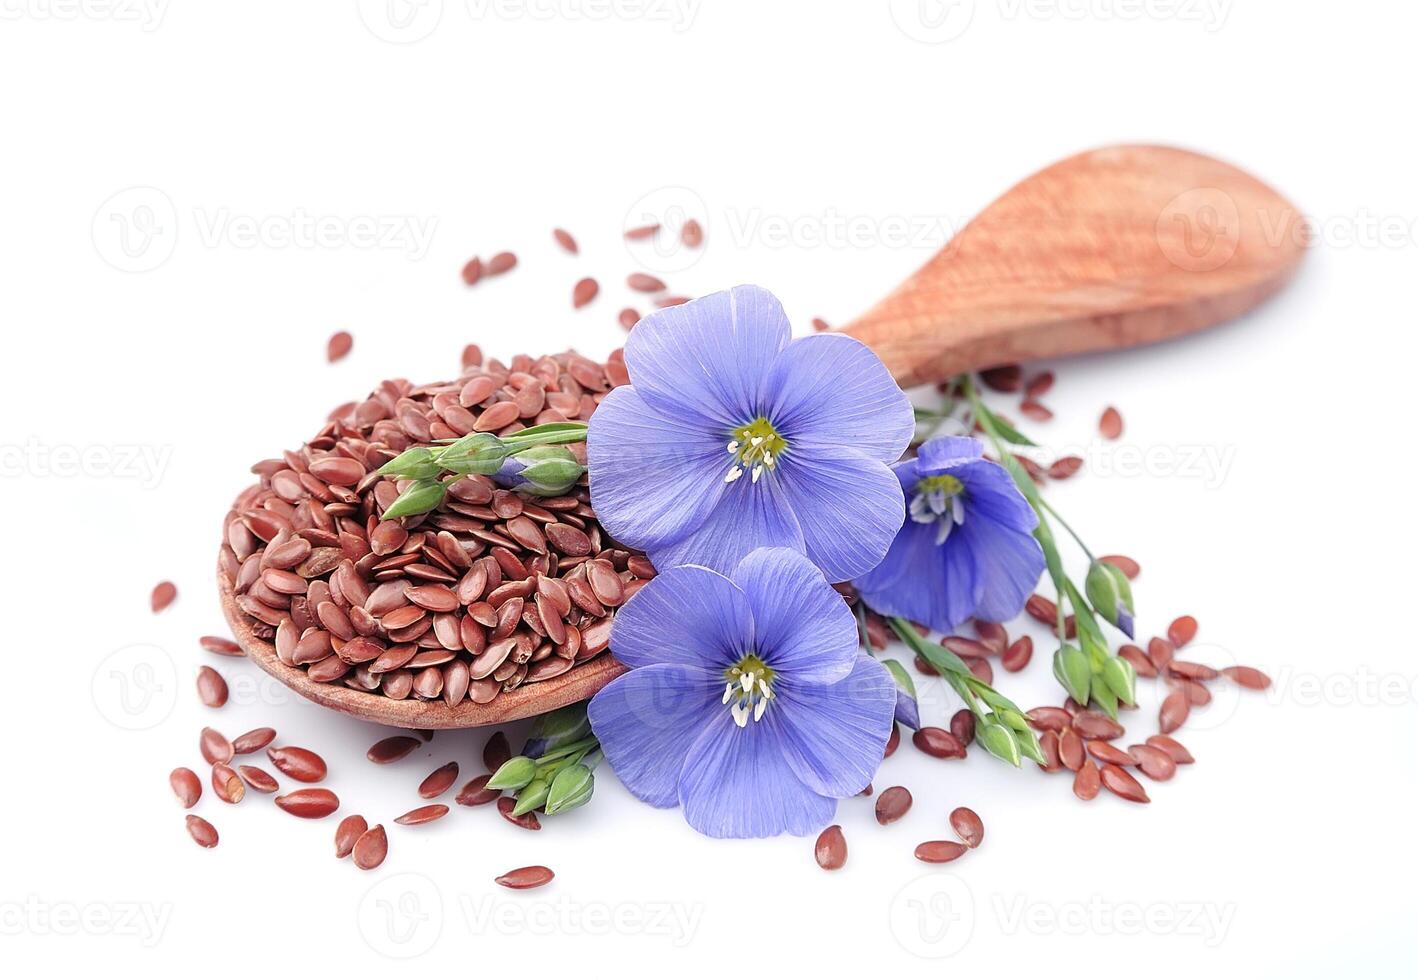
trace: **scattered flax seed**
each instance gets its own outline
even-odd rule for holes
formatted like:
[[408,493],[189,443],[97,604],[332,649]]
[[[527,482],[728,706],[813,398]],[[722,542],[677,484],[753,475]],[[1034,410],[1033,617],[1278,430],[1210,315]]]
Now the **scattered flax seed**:
[[1134,560],[1124,555],[1106,555],[1098,559],[1102,562],[1112,565],[1120,570],[1130,580],[1136,578],[1140,572],[1140,565]]
[[631,289],[639,292],[652,293],[664,291],[667,287],[663,281],[653,275],[638,272],[628,275],[627,284]]
[[483,266],[480,258],[474,256],[466,263],[461,272],[462,278],[465,284],[469,286],[475,285],[481,278],[483,273]]
[[811,322],[815,332],[825,332],[830,330],[831,328],[828,322],[821,318],[813,318]]
[[541,887],[552,881],[554,877],[554,873],[551,869],[544,866],[529,866],[512,870],[496,878],[494,882],[507,888],[520,890]]
[[1111,440],[1119,439],[1123,431],[1123,420],[1119,412],[1116,408],[1109,406],[1103,412],[1100,418],[1099,425],[1100,434],[1105,438]]
[[577,243],[573,236],[565,230],[560,228],[553,229],[553,236],[558,245],[567,252],[574,255],[579,253],[579,248]]
[[573,288],[573,307],[579,309],[585,306],[595,299],[599,291],[598,282],[593,278],[587,277],[578,281]]
[[666,296],[656,300],[656,306],[661,309],[681,305],[690,302],[691,297],[683,296]]
[[1060,480],[1066,479],[1074,475],[1082,468],[1084,461],[1080,456],[1066,456],[1057,460],[1048,467],[1047,473],[1051,479]]
[[1053,386],[1056,377],[1052,371],[1045,371],[1029,379],[1024,388],[1025,396],[1031,399],[1036,399],[1047,393]]
[[989,369],[981,372],[981,379],[986,386],[998,392],[1005,393],[1012,393],[1020,390],[1022,383],[1022,368],[1016,364],[1011,364]]
[[496,254],[487,262],[486,271],[488,275],[500,275],[514,268],[518,262],[515,254],[509,251],[504,251]]
[[159,613],[168,607],[177,598],[177,588],[171,581],[163,581],[153,588],[150,599],[150,605],[153,613]]
[[625,231],[624,237],[629,240],[640,240],[654,237],[658,232],[660,228],[660,224],[656,223],[633,228]]
[[835,824],[822,831],[815,844],[814,853],[815,859],[819,866],[825,870],[837,870],[845,865],[847,858],[847,845],[840,825]]
[[618,321],[621,327],[628,331],[634,328],[641,318],[639,313],[633,308],[628,307],[621,310],[618,316]]
[[686,247],[697,248],[702,245],[704,238],[703,227],[694,219],[688,219],[681,228],[681,241]]
[[353,336],[348,331],[338,331],[331,335],[327,343],[327,359],[329,363],[338,362],[348,355],[352,349],[353,343]]
[[1020,403],[1020,413],[1035,422],[1047,422],[1053,418],[1053,412],[1041,403],[1031,399],[1027,399]]

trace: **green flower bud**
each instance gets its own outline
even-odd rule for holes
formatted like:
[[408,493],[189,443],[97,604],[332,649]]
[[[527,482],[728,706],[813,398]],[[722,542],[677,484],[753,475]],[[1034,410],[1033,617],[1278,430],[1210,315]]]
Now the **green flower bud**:
[[1110,657],[1104,661],[1101,673],[1102,681],[1120,701],[1129,704],[1136,704],[1135,685],[1135,671],[1131,663],[1120,657]]
[[1078,648],[1070,645],[1064,645],[1056,652],[1053,662],[1053,671],[1055,677],[1073,699],[1081,705],[1088,704],[1092,671],[1088,655]]
[[1116,696],[1106,683],[1103,676],[1103,667],[1099,666],[1093,673],[1090,694],[1093,700],[1097,704],[1111,717],[1116,719],[1118,702]]
[[535,761],[525,756],[516,756],[503,763],[486,784],[487,789],[519,790],[528,785],[535,778],[537,766]]
[[535,758],[561,746],[580,740],[590,733],[586,702],[578,702],[537,717],[528,733],[522,754]]
[[546,803],[550,787],[546,781],[541,779],[534,779],[519,791],[516,797],[516,804],[512,811],[512,816],[520,816],[537,808]]
[[998,719],[1015,732],[1028,733],[1031,729],[1026,719],[1016,710],[1005,708],[996,712]]
[[382,516],[385,520],[427,513],[437,508],[443,501],[445,493],[445,485],[434,479],[420,479],[411,484],[384,512]]
[[1085,589],[1088,600],[1103,618],[1121,630],[1131,639],[1134,634],[1134,617],[1133,600],[1129,581],[1120,569],[1104,562],[1094,561],[1090,566],[1085,582]]
[[986,748],[991,754],[1015,767],[1019,767],[1021,762],[1021,753],[1019,744],[1013,732],[1005,726],[991,721],[985,721],[977,725],[976,740]]
[[1041,765],[1046,763],[1036,734],[1032,731],[1024,731],[1015,733],[1016,741],[1023,756]]
[[567,767],[557,773],[551,783],[547,799],[545,812],[550,816],[581,806],[591,798],[594,787],[594,777],[592,771],[584,765],[578,764]]
[[464,436],[437,452],[437,461],[443,468],[462,475],[474,474],[491,475],[497,472],[507,458],[511,450],[501,439],[489,432],[478,432]]
[[558,445],[538,445],[509,456],[496,473],[495,478],[500,485],[525,493],[544,496],[558,496],[568,491],[586,470],[569,449]]
[[436,478],[443,470],[427,446],[416,446],[405,451],[383,465],[377,472],[382,475],[399,477],[416,480],[424,480]]

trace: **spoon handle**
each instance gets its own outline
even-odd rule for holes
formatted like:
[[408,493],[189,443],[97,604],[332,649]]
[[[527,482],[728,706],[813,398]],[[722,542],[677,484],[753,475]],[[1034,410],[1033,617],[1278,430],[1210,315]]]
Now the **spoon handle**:
[[1281,196],[1250,175],[1215,159],[1173,148],[1150,146],[1113,146],[1072,156],[1020,182],[989,206],[900,287],[844,329],[873,348],[903,386],[942,381],[961,372],[1009,363],[1145,344],[1203,329],[1245,313],[1281,288],[1297,268],[1307,241],[1303,216]]

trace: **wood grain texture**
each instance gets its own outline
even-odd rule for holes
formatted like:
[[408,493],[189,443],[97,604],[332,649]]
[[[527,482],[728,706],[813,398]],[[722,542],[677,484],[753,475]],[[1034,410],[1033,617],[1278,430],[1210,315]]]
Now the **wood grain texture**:
[[254,663],[299,695],[319,705],[372,722],[409,729],[461,729],[497,724],[532,716],[588,698],[628,669],[615,660],[609,651],[557,677],[502,693],[488,705],[478,705],[466,699],[453,708],[441,700],[423,701],[413,698],[398,700],[336,684],[311,681],[304,668],[290,667],[279,659],[273,644],[255,636],[247,619],[236,606],[231,582],[218,564],[217,577],[221,607],[235,639]]
[[1004,364],[1149,343],[1210,327],[1244,313],[1277,291],[1291,277],[1303,256],[1305,231],[1301,213],[1266,185],[1228,164],[1184,150],[1153,146],[1113,146],[1073,156],[1026,179],[995,201],[918,271],[874,308],[842,329],[874,348],[903,387],[943,380],[961,372]]

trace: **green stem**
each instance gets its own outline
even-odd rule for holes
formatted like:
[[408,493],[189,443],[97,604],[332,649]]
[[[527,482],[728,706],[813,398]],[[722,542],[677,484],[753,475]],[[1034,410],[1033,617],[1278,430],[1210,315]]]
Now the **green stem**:
[[1038,503],[1050,513],[1069,534],[1092,563],[1095,559],[1092,553],[1079,535],[1059,513],[1056,509],[1041,496]]

